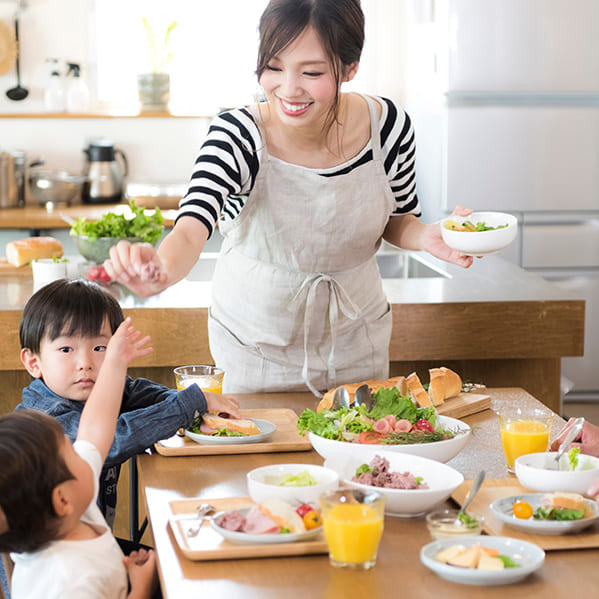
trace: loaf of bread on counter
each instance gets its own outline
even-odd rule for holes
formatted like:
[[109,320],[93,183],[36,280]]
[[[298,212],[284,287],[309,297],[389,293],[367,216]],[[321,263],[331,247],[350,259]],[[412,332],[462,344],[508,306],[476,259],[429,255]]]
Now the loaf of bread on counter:
[[430,380],[428,394],[418,376],[415,372],[409,375],[406,380],[412,399],[421,407],[439,406],[446,400],[459,394],[462,389],[462,381],[460,376],[453,371],[445,367],[429,369]]
[[61,258],[64,252],[62,244],[59,240],[52,237],[30,237],[19,240],[9,242],[6,246],[6,258],[9,263],[15,266],[20,267],[30,263],[33,260],[55,258]]

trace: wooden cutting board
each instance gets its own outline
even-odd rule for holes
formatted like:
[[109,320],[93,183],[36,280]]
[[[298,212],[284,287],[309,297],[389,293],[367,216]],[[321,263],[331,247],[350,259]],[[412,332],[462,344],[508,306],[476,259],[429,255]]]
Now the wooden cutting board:
[[[516,477],[504,479],[486,479],[468,509],[471,514],[484,516],[484,532],[494,536],[506,536],[531,542],[545,550],[561,550],[599,547],[599,523],[596,522],[588,528],[576,533],[561,535],[541,535],[524,532],[511,527],[495,517],[490,509],[490,504],[495,500],[516,495],[525,494],[531,492],[520,485]],[[452,493],[452,498],[461,506],[473,482],[466,481]]]
[[271,408],[273,409],[253,409],[241,410],[242,417],[260,419],[272,422],[277,428],[269,442],[228,445],[201,445],[188,438],[176,435],[170,438],[156,443],[154,447],[158,453],[165,456],[218,455],[231,454],[264,453],[299,451],[310,451],[312,447],[308,438],[300,435],[297,430],[297,416],[292,409]]
[[447,400],[437,408],[438,414],[454,418],[461,418],[490,409],[491,405],[491,400],[490,395],[474,393],[465,393],[463,392]]
[[5,258],[0,258],[0,275],[16,276],[21,277],[28,278],[32,279],[32,268],[30,264],[19,267],[13,266],[15,265],[9,263]]
[[[169,503],[173,518],[169,519],[169,526],[174,537],[174,541],[186,558],[195,561],[269,557],[307,555],[328,553],[328,546],[321,533],[314,538],[308,541],[274,544],[238,545],[223,538],[218,532],[213,529],[207,520],[202,523],[199,533],[193,537],[189,537],[184,533],[190,525],[198,524],[195,518],[196,508],[205,500],[195,499],[173,501]],[[210,503],[219,511],[224,510],[242,509],[255,505],[249,496],[235,498],[209,499]],[[190,519],[183,518],[184,514],[190,514]]]

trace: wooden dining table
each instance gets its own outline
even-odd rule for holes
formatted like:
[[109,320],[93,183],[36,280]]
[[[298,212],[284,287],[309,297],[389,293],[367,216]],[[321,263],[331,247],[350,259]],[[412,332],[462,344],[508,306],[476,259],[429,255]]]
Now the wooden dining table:
[[[571,548],[547,552],[543,566],[522,581],[508,585],[484,586],[465,585],[444,580],[421,563],[419,550],[431,540],[423,517],[405,518],[386,516],[376,565],[368,572],[331,567],[327,554],[199,561],[189,559],[184,556],[169,525],[172,515],[171,502],[192,498],[209,501],[221,498],[247,496],[246,473],[253,468],[274,463],[300,463],[323,464],[323,460],[314,450],[279,453],[243,453],[232,455],[186,456],[177,457],[161,455],[154,451],[137,456],[139,474],[158,559],[160,580],[164,599],[204,598],[233,599],[249,599],[322,597],[328,599],[407,597],[443,599],[508,597],[512,599],[536,597],[599,597],[599,548]],[[496,412],[501,405],[512,404],[520,406],[544,407],[533,397],[521,388],[487,389],[491,399],[491,409],[462,418],[472,427],[471,436],[463,450],[448,463],[470,480],[483,468],[490,479],[509,478],[500,442],[499,422]],[[242,408],[290,408],[298,414],[308,407],[315,408],[314,396],[300,393],[278,394],[238,394]],[[554,414],[551,437],[555,437],[565,421]]]

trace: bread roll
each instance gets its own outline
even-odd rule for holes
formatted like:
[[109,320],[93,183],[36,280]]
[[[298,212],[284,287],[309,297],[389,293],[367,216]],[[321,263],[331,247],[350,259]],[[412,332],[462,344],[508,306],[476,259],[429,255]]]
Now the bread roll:
[[207,426],[216,430],[226,429],[232,431],[242,433],[249,435],[255,435],[260,433],[260,430],[252,420],[246,419],[233,419],[223,418],[215,414],[205,413],[207,414],[202,415],[202,419]]
[[429,369],[430,379],[429,394],[435,407],[441,404],[447,399],[456,396],[461,392],[462,386],[462,381],[460,376],[456,373],[445,367]]
[[[348,392],[350,400],[350,405],[354,403],[355,392],[362,385],[367,384],[372,394],[382,388],[389,389],[397,387],[402,395],[408,395],[408,389],[405,376],[397,376],[384,381],[370,380],[346,384],[339,386],[345,388]],[[319,403],[316,411],[320,412],[324,409],[330,409],[332,405],[335,391],[340,387],[336,387],[325,393],[322,399]]]
[[298,533],[305,532],[306,529],[302,519],[293,508],[291,505],[276,497],[271,497],[264,500],[259,504],[259,508],[262,513],[274,521],[279,527],[288,529],[292,533]]
[[40,259],[59,258],[63,257],[63,247],[60,241],[52,237],[31,237],[6,243],[6,257],[8,262],[13,265],[19,267],[23,266],[34,260]]
[[431,399],[422,385],[418,375],[414,372],[406,378],[407,385],[413,400],[418,404],[418,406],[423,408],[432,406]]

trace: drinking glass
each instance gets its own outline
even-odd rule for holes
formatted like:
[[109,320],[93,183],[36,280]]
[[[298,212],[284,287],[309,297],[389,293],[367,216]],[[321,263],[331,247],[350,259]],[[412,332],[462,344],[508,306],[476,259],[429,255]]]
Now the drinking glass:
[[548,446],[552,419],[552,415],[546,411],[537,408],[533,409],[506,407],[500,409],[498,413],[500,422],[501,441],[505,456],[508,472],[513,474],[515,461],[518,456],[546,451]]
[[178,367],[174,369],[177,390],[180,391],[186,388],[195,382],[202,390],[217,393],[222,393],[222,386],[224,371],[214,366],[208,365],[191,365]]
[[360,491],[347,489],[331,492],[320,496],[320,503],[322,514],[324,535],[328,545],[330,563],[336,567],[343,567],[367,570],[375,565],[380,540],[383,532],[384,510],[385,499],[380,493],[374,492],[364,493]]

